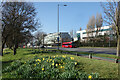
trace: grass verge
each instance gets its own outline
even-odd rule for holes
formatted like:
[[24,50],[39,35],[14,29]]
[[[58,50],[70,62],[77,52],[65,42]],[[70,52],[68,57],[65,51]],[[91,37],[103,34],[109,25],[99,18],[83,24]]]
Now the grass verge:
[[[118,76],[118,64],[109,62],[107,61],[98,60],[85,58],[73,55],[71,55],[65,54],[67,57],[74,57],[75,61],[79,62],[79,63],[83,65],[81,66],[82,65],[77,66],[77,68],[89,74],[92,73],[99,73],[101,79],[102,78],[117,78]],[[60,56],[64,55],[64,54],[58,53],[42,52],[42,51],[41,49],[39,53],[38,51],[40,50],[36,49],[21,49],[21,48],[17,50],[17,54],[15,55],[13,55],[13,52],[11,50],[7,49],[6,49],[3,57],[2,58],[2,67],[3,69],[10,65],[13,61],[19,60],[23,62],[27,61],[33,58],[34,58],[34,56],[42,57],[49,56],[56,56],[56,55]],[[7,78],[11,76],[9,74],[10,72],[7,73],[3,73],[2,76],[3,78]],[[82,51],[81,54],[83,54]]]

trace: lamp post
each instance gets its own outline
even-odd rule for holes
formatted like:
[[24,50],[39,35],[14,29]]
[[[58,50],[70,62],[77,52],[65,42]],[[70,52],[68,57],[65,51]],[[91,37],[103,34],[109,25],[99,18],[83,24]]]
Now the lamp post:
[[[59,49],[59,34],[60,36],[59,31],[59,7],[60,5],[58,3],[58,35],[57,39],[58,43],[58,51]],[[62,6],[66,6],[68,5],[64,5]]]

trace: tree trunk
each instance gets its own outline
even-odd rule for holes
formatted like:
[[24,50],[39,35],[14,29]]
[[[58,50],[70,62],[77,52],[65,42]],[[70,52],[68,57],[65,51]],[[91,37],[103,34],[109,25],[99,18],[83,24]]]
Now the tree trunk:
[[1,56],[3,56],[3,51],[5,43],[2,44],[2,49],[1,54],[2,52]]
[[3,56],[2,53],[2,31],[1,33],[2,26],[0,24],[0,55]]
[[14,48],[14,56],[16,53],[16,48]]
[[16,53],[16,51],[18,47],[17,43],[16,45],[15,43],[14,47],[13,51],[14,49],[14,56]]
[[0,55],[3,56],[2,53],[2,41],[0,39]]
[[117,56],[120,56],[120,35],[118,36],[117,47]]

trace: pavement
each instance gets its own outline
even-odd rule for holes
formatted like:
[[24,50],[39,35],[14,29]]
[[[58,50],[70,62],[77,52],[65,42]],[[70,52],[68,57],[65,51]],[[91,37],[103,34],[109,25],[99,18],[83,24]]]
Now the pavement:
[[[117,48],[99,48],[87,47],[83,48],[85,47],[80,47],[78,48],[58,48],[61,50],[73,51],[82,52],[89,52],[99,54],[109,54],[116,55],[116,52]],[[51,48],[57,49],[57,47],[53,47]]]

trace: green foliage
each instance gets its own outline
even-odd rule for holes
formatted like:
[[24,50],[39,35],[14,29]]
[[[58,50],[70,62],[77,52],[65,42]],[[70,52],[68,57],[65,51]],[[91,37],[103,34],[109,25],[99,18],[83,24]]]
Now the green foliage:
[[23,64],[22,63],[20,60],[17,60],[13,62],[12,61],[11,66],[6,67],[3,71],[4,72],[9,72],[16,69]]
[[11,72],[11,75],[14,75],[14,77],[19,78],[38,78],[53,79],[71,78],[84,78],[88,79],[89,77],[89,75],[93,77],[91,78],[99,78],[99,75],[95,73],[88,74],[84,72],[77,69],[77,66],[80,65],[81,65],[81,64],[75,61],[74,58],[75,57],[67,57],[63,55],[64,56],[60,56],[56,55],[57,56],[53,56],[37,57],[37,56],[30,60],[24,62],[24,63],[19,60],[12,62],[10,66],[6,67],[3,71],[3,73],[7,72]]

